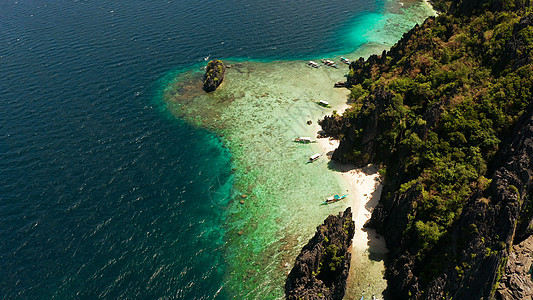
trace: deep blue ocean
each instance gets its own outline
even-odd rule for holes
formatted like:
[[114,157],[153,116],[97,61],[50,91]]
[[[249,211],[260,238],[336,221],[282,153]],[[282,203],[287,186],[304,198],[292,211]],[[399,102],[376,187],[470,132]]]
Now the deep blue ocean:
[[91,299],[102,298],[153,299],[161,297],[185,299],[240,298],[225,291],[224,230],[224,206],[231,199],[232,171],[231,156],[214,134],[190,126],[172,116],[159,97],[170,72],[203,62],[204,57],[219,58],[232,57],[263,60],[302,58],[354,50],[360,45],[341,38],[364,12],[380,12],[384,4],[382,0],[235,1],[179,0],[152,1],[56,0],[1,0],[0,5],[0,272],[0,298],[57,299]]

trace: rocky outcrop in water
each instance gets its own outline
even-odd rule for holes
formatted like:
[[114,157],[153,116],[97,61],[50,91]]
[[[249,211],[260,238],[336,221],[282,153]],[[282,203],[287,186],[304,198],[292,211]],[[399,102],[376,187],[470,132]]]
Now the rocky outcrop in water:
[[222,61],[218,60],[212,60],[207,64],[206,71],[204,78],[203,87],[204,91],[208,92],[212,92],[216,90],[222,82],[224,78],[226,67]]
[[350,247],[355,231],[355,225],[352,219],[352,213],[350,208],[348,208],[337,216],[332,215],[328,216],[322,225],[318,226],[315,234],[298,256],[294,266],[288,276],[285,286],[286,299],[343,299],[346,288],[346,282],[349,272],[351,255],[348,251]]

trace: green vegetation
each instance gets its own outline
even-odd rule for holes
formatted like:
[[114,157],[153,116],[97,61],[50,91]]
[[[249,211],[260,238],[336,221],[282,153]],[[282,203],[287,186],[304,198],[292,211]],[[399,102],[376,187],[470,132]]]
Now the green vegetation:
[[320,277],[327,278],[335,278],[331,274],[335,273],[343,260],[345,256],[338,256],[338,252],[339,248],[336,244],[331,244],[326,247],[324,256],[321,261],[319,269],[317,274],[323,275]]
[[496,279],[492,286],[491,294],[494,294],[499,285],[499,283],[503,275],[505,268],[506,264],[507,266],[508,257],[504,257],[500,263],[498,267]]
[[[415,198],[404,233],[419,262],[425,261],[429,253],[445,255],[435,247],[449,237],[449,230],[460,215],[463,207],[473,193],[487,189],[490,183],[489,167],[503,140],[510,135],[517,120],[527,110],[533,95],[533,26],[522,26],[519,22],[533,10],[528,7],[511,11],[487,11],[471,16],[456,16],[443,14],[426,22],[390,50],[386,58],[369,59],[362,65],[351,68],[348,81],[352,84],[351,95],[353,107],[343,115],[351,122],[352,149],[343,153],[343,159],[360,163],[372,162],[386,165],[387,176],[399,176],[401,180],[394,189],[400,193],[414,193]],[[367,134],[363,124],[372,124],[377,117],[377,133],[370,156],[362,138]],[[461,275],[468,266],[459,265],[456,271]],[[517,187],[509,186],[510,191],[519,196]],[[478,229],[473,226],[469,234],[475,234]],[[494,250],[488,249],[486,255],[494,255]],[[482,198],[488,204],[490,199]],[[391,194],[384,197],[395,197]]]

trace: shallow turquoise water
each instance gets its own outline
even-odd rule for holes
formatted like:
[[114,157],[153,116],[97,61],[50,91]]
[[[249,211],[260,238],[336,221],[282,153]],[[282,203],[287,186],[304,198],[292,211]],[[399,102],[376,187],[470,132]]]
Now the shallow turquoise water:
[[[276,257],[276,248],[266,248],[273,234],[264,235],[264,240],[254,240],[250,234],[233,243],[247,218],[259,215],[267,204],[261,201],[253,215],[241,217],[235,212],[239,207],[233,198],[245,192],[263,200],[278,192],[259,187],[249,192],[243,174],[242,165],[224,145],[232,149],[229,140],[175,118],[161,98],[163,91],[177,74],[203,64],[205,57],[238,57],[242,60],[272,61],[278,59],[306,58],[350,51],[366,45],[367,39],[353,40],[345,38],[361,13],[380,12],[386,3],[378,1],[355,3],[348,1],[310,1],[282,2],[219,1],[215,5],[208,1],[65,1],[42,2],[9,0],[0,3],[0,122],[0,274],[0,295],[7,298],[186,298],[227,298],[259,295],[280,296],[280,276],[271,282],[259,276],[253,285],[242,278],[248,267],[269,263],[268,256],[259,261],[255,259],[265,253]],[[279,205],[275,214],[256,219],[257,232],[278,232],[288,209]],[[306,227],[301,231],[294,227],[289,239],[275,242],[287,245],[282,260],[288,260],[313,229]],[[234,255],[242,245],[254,261],[242,260],[242,256]],[[269,272],[283,271],[285,266],[269,265]],[[305,158],[308,148],[295,148]],[[233,276],[232,270],[238,270],[240,276]],[[249,175],[259,172],[250,167]],[[268,183],[268,176],[257,176]]]
[[[226,288],[233,295],[244,295],[248,298],[282,298],[284,278],[299,251],[326,216],[344,209],[352,199],[334,205],[320,206],[321,202],[328,196],[345,193],[347,187],[324,157],[312,164],[307,164],[308,157],[320,150],[316,145],[296,145],[291,139],[300,136],[315,136],[317,120],[346,104],[348,93],[347,89],[333,89],[333,83],[343,80],[348,70],[346,64],[337,69],[323,67],[316,69],[308,67],[303,60],[245,60],[225,61],[230,65],[223,83],[216,92],[207,94],[201,90],[203,69],[201,65],[173,74],[174,80],[170,82],[164,97],[170,111],[190,123],[223,135],[223,141],[234,157],[236,195],[226,211],[226,241],[225,254],[227,261]],[[390,31],[399,26],[414,25],[413,19],[420,21],[432,11],[418,3],[395,13],[369,14],[373,22],[367,22],[366,16],[355,23],[360,32],[380,31],[388,35],[379,37],[361,35],[361,40],[366,40],[355,52],[344,54],[351,59],[380,52],[388,47],[391,39],[399,39],[401,33]],[[364,276],[354,276],[358,287],[363,286],[370,292],[369,286],[379,295],[387,283],[383,279],[383,262],[374,263],[369,260],[366,252],[366,259],[358,262],[373,269]],[[327,100],[334,108],[323,108],[315,103],[320,100]],[[355,288],[350,296],[354,298],[361,293]],[[334,53],[329,53],[332,59],[340,60]],[[312,121],[315,125],[305,125],[308,120]],[[367,28],[358,22],[365,22]]]

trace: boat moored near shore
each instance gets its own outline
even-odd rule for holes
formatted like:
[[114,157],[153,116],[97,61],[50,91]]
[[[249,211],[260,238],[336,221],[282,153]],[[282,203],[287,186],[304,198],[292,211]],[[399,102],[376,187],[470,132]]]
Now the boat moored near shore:
[[317,160],[317,159],[321,157],[321,154],[320,153],[316,153],[314,154],[309,157],[309,162],[313,162]]
[[310,66],[314,68],[319,68],[319,67],[318,63],[317,63],[313,61],[309,61],[307,64],[309,65],[307,66]]
[[320,60],[326,65],[331,67],[338,68],[338,64],[337,66],[333,61],[325,59]]
[[330,103],[324,100],[319,100],[321,101],[315,102],[319,105],[325,107],[329,107],[327,108],[331,107]]
[[336,88],[340,88],[347,87],[347,82],[345,81],[340,81],[334,84],[335,89]]
[[292,141],[306,144],[309,143],[314,143],[317,141],[315,140],[314,140],[309,137],[298,137],[300,138],[296,138]]
[[340,196],[336,194],[336,195],[328,197],[322,204],[325,205],[337,202],[347,197],[347,194]]

